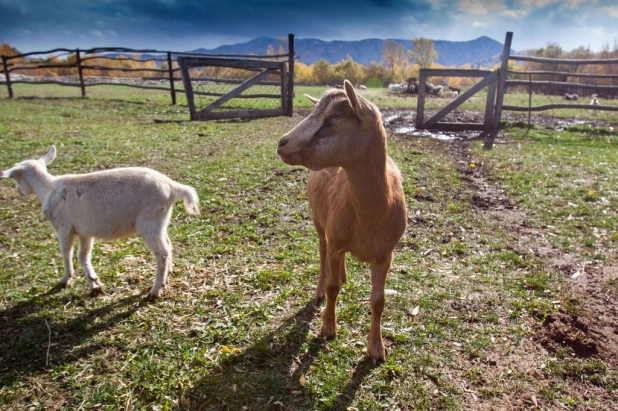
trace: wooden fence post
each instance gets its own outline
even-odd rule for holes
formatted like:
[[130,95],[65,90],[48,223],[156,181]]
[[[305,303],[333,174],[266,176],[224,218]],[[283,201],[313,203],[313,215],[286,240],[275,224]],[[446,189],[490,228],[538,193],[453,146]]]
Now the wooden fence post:
[[424,121],[424,111],[426,88],[426,78],[427,80],[425,69],[420,69],[419,78],[419,84],[417,102],[417,108],[416,121],[415,123],[416,129],[421,129]]
[[176,99],[173,70],[172,64],[172,62],[173,64],[171,52],[167,52],[168,72],[170,84],[171,91],[172,105],[176,105]]
[[7,61],[7,57],[6,55],[2,55],[3,69],[5,74],[6,82],[8,90],[9,98],[13,98],[13,92],[10,77],[9,69]]
[[505,89],[505,85],[508,69],[508,63],[510,54],[513,32],[507,32],[506,35],[502,56],[502,60],[499,74],[498,85],[494,115],[493,129],[485,139],[484,148],[486,150],[490,150],[493,146],[494,139],[498,132],[500,124]]
[[286,115],[292,118],[293,114],[294,88],[294,61],[295,57],[294,42],[294,34],[289,33],[288,38],[288,62],[289,69],[287,74],[288,76],[287,99]]
[[86,92],[85,85],[83,77],[83,71],[80,53],[79,47],[76,51],[76,58],[79,78],[82,97],[85,98],[86,96]]

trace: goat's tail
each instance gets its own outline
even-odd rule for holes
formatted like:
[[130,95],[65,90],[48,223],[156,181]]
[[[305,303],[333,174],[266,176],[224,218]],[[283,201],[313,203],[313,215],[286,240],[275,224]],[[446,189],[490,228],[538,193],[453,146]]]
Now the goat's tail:
[[199,205],[199,199],[195,188],[190,186],[177,183],[175,187],[175,192],[176,198],[180,196],[183,200],[184,206],[189,214],[200,214]]

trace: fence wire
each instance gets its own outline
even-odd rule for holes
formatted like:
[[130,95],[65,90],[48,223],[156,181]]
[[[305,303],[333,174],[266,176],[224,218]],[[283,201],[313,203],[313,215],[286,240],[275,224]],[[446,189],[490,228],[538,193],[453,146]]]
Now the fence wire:
[[[594,107],[598,105],[618,107],[618,97],[612,93],[600,93],[596,91],[579,88],[576,83],[565,85],[557,85],[545,86],[533,84],[535,78],[527,74],[511,74],[506,79],[511,80],[519,80],[528,82],[529,84],[510,85],[507,80],[503,103],[503,120],[511,120],[528,122],[532,124],[545,122],[549,119],[553,119],[555,123],[574,122],[595,125],[618,123],[618,112],[598,110]],[[541,111],[534,111],[535,107],[547,106],[556,104],[570,106],[585,106],[585,108],[577,107],[551,108]],[[593,79],[587,79],[586,84],[599,84]],[[516,106],[523,111],[509,109]],[[529,111],[531,107],[533,111]]]

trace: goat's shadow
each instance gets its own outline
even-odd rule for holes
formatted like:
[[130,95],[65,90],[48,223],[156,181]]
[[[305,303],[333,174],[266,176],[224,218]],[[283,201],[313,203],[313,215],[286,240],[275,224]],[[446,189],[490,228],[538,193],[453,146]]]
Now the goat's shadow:
[[[305,389],[304,376],[321,351],[326,351],[325,339],[311,335],[311,323],[320,309],[312,299],[294,314],[284,319],[278,327],[245,350],[237,354],[229,354],[195,384],[184,394],[191,402],[191,409],[278,409],[278,402],[283,403],[286,409],[313,409],[317,406],[310,392]],[[365,356],[356,366],[351,378],[327,410],[347,409],[353,400],[364,379],[376,366]],[[252,398],[251,402],[247,404],[247,398]]]
[[0,343],[0,385],[8,387],[32,375],[58,365],[74,362],[104,348],[97,344],[87,344],[92,337],[128,318],[139,309],[150,302],[141,295],[128,296],[111,302],[104,306],[91,309],[85,308],[82,313],[65,321],[39,313],[49,307],[61,307],[70,303],[84,306],[88,297],[60,294],[56,287],[46,293],[18,303],[0,312],[0,328],[2,332]]

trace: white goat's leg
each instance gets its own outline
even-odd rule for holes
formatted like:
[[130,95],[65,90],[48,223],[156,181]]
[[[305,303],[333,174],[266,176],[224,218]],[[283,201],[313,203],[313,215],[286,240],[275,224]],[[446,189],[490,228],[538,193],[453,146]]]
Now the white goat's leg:
[[165,237],[168,245],[169,251],[168,267],[167,274],[165,278],[165,284],[163,285],[167,286],[169,282],[169,275],[172,274],[174,268],[173,261],[173,253],[172,244],[168,234],[166,230],[165,235]]
[[64,275],[60,281],[59,285],[62,287],[66,287],[70,286],[74,272],[73,264],[72,260],[73,252],[73,235],[69,233],[60,233],[59,231],[58,236],[60,247],[62,253],[64,270]]
[[383,342],[381,330],[381,320],[385,304],[385,297],[384,292],[387,273],[390,268],[393,254],[389,254],[388,256],[378,261],[371,263],[370,269],[371,271],[371,295],[370,299],[371,309],[371,324],[368,341],[367,353],[374,363],[378,361],[385,361],[385,348]]
[[147,246],[155,256],[157,261],[157,272],[155,281],[153,286],[149,293],[149,297],[159,297],[161,290],[165,285],[167,281],[167,273],[169,266],[169,262],[171,251],[164,231],[160,231],[153,234],[144,236],[144,240]]
[[104,294],[103,285],[93,268],[91,261],[91,255],[94,239],[90,237],[79,236],[79,241],[80,241],[78,253],[78,259],[85,272],[85,277],[90,289],[91,296],[95,296],[100,294]]
[[326,286],[328,269],[327,258],[327,239],[323,228],[316,223],[315,225],[319,238],[319,250],[320,262],[319,275],[316,289],[315,294],[315,298],[319,303],[323,300],[326,294]]
[[336,310],[336,306],[338,295],[340,291],[342,275],[341,274],[341,269],[343,266],[342,260],[345,259],[345,252],[332,253],[330,249],[327,257],[328,269],[326,284],[326,307],[322,314],[323,323],[321,327],[321,334],[325,337],[331,339],[336,337],[337,333]]

